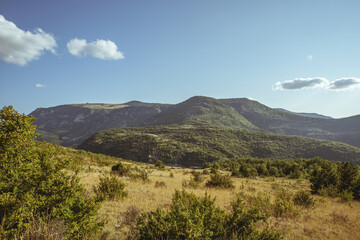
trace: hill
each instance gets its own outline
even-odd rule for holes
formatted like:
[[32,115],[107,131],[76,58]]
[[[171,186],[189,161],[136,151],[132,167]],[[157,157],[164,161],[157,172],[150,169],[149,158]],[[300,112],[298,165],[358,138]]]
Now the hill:
[[279,110],[285,112],[291,113],[299,116],[315,118],[326,119],[333,119],[332,117],[323,115],[316,113],[314,113],[294,112],[284,109],[280,108],[276,108],[274,109]]
[[214,161],[227,158],[252,157],[259,158],[282,159],[311,158],[317,156],[334,161],[349,161],[358,164],[360,163],[360,149],[346,144],[315,139],[296,136],[289,136],[245,130],[213,127],[214,126],[188,125],[162,125],[162,126],[123,128],[119,128],[102,131],[92,136],[79,146],[79,149],[84,149],[89,151],[142,162],[153,163],[160,159],[167,164],[185,166],[201,166],[208,161]]
[[136,101],[132,101],[124,104],[78,104],[64,105],[48,108],[39,108],[30,114],[34,116],[35,120],[34,124],[37,125],[39,135],[38,140],[42,140],[64,146],[68,146],[75,147],[90,136],[101,130],[118,127],[129,126],[138,126],[147,125],[146,119],[151,118],[169,106],[165,104],[149,104]]
[[35,123],[39,132],[39,140],[43,140],[60,145],[75,147],[92,135],[101,130],[109,129],[117,127],[145,126],[152,125],[175,124],[192,124],[209,125],[209,124],[221,127],[240,128],[252,130],[257,130],[259,129],[247,120],[231,107],[216,99],[204,97],[194,97],[176,105],[146,103],[135,101],[122,104],[79,104],[65,105],[49,108],[40,108],[31,113],[36,118]]
[[206,97],[196,96],[178,104],[168,104],[146,103],[135,101],[122,104],[78,104],[66,105],[49,108],[40,108],[31,113],[36,118],[35,123],[39,131],[39,139],[65,146],[76,147],[89,137],[99,131],[119,127],[153,126],[158,125],[181,124],[201,125],[258,131],[289,135],[295,135],[327,140],[343,142],[360,148],[360,115],[339,119],[329,119],[312,114],[307,116],[299,116],[299,114],[271,108],[258,102],[244,98],[224,99],[217,99]]
[[259,128],[273,133],[291,135],[296,135],[326,140],[343,142],[360,148],[360,115],[353,116],[348,118],[334,119],[319,118],[299,116],[298,114],[294,114],[290,112],[286,112],[276,109],[270,108],[256,101],[254,101],[244,98],[237,98],[233,99],[221,99],[222,102],[232,107],[249,121]]

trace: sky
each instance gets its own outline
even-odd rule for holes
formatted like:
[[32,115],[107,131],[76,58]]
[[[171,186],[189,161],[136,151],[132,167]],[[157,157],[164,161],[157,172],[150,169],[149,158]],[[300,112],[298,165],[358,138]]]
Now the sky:
[[337,0],[225,0],[106,0],[100,1],[74,0],[51,1],[47,0],[0,0],[0,107],[11,105],[19,112],[28,114],[37,108],[76,103],[123,103],[134,100],[157,103],[179,103],[193,96],[205,96],[217,98],[237,98],[246,97],[271,107],[282,108],[297,112],[314,112],[338,118],[360,114],[360,13],[360,1]]

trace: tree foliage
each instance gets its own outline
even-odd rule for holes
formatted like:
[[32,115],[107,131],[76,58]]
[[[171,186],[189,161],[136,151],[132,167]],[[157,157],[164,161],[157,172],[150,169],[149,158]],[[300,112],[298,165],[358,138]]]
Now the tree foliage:
[[101,199],[97,198],[86,198],[84,195],[84,189],[76,175],[70,175],[66,173],[65,168],[71,159],[63,159],[60,161],[54,161],[55,149],[50,147],[46,149],[38,148],[34,139],[36,136],[36,128],[32,124],[34,119],[23,114],[20,114],[14,110],[12,106],[2,108],[0,112],[0,233],[0,239],[10,239],[23,234],[31,227],[35,221],[48,222],[55,220],[59,220],[65,225],[67,237],[71,239],[89,238],[97,232],[102,226],[103,222],[95,222],[94,217],[101,204]]

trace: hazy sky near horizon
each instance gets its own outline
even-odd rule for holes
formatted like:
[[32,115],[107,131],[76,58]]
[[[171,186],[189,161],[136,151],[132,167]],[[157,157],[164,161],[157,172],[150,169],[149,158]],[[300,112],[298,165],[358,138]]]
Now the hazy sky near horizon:
[[39,107],[46,107],[74,103],[122,103],[133,100],[164,103],[178,103],[196,95],[218,98],[233,98],[248,97],[271,107],[277,107],[299,112],[314,112],[335,117],[344,117],[360,114],[360,22],[360,1],[336,0],[229,0],[225,1],[213,0],[150,1],[146,0],[106,0],[102,1],[74,0],[51,1],[45,0],[0,0],[0,106],[12,105],[20,112],[29,113]]

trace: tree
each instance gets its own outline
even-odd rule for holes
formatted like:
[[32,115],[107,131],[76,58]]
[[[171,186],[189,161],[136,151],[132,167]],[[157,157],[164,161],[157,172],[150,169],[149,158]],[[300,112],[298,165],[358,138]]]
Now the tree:
[[36,134],[36,128],[33,124],[34,118],[19,113],[14,110],[12,106],[1,108],[0,115],[0,234],[0,239],[10,239],[23,236],[34,226],[34,222],[47,223],[54,221],[62,223],[68,238],[75,239],[88,238],[99,230],[104,222],[95,222],[94,217],[101,205],[102,198],[85,198],[84,193],[84,189],[76,175],[68,175],[65,170],[70,159],[63,159],[59,161],[54,161],[55,151],[54,147],[39,147],[35,140]]
[[339,190],[342,192],[351,189],[352,186],[354,182],[357,178],[358,174],[358,168],[353,164],[349,162],[341,162],[343,163],[339,163],[338,170],[340,181]]
[[333,188],[337,189],[339,184],[339,177],[335,168],[330,162],[323,162],[320,169],[316,169],[314,170],[310,179],[312,192],[317,194],[319,190],[323,188]]

